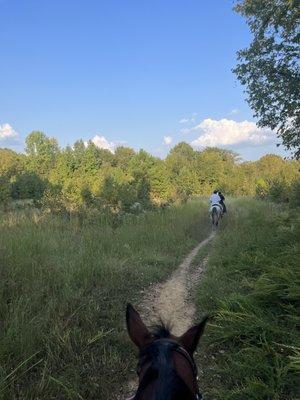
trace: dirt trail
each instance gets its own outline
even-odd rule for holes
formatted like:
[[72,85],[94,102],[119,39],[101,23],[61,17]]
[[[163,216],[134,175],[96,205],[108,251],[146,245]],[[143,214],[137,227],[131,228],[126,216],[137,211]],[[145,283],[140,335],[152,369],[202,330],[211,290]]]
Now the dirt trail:
[[176,270],[167,281],[161,284],[157,284],[148,289],[144,299],[139,309],[147,326],[155,324],[160,319],[169,325],[172,329],[172,333],[176,335],[182,334],[185,330],[189,328],[193,322],[195,311],[195,306],[191,300],[190,295],[192,287],[196,285],[205,267],[207,259],[202,260],[201,265],[197,266],[193,272],[189,271],[190,266],[193,260],[201,248],[205,246],[213,237],[213,232],[209,237],[200,243],[189,253]]
[[[186,331],[193,323],[196,308],[191,297],[191,292],[193,288],[199,281],[207,263],[207,257],[202,260],[201,264],[191,271],[190,267],[193,260],[201,248],[205,246],[214,237],[215,233],[213,231],[210,236],[201,242],[189,253],[176,270],[166,282],[154,285],[148,289],[138,309],[147,326],[151,326],[161,320],[170,326],[173,334],[180,335]],[[128,388],[128,392],[132,394],[135,390],[137,386],[137,379],[129,381]]]

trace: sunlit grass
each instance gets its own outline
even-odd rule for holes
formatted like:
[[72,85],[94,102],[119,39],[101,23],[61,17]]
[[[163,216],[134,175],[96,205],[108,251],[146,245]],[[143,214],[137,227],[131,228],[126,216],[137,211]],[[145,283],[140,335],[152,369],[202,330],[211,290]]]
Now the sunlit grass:
[[0,398],[10,400],[14,398],[31,399],[109,399],[127,379],[129,369],[133,367],[134,354],[128,340],[124,326],[124,316],[125,304],[129,301],[138,304],[141,289],[167,276],[191,247],[206,237],[211,229],[207,214],[207,205],[202,202],[192,202],[183,206],[124,218],[116,224],[106,223],[95,216],[89,219],[68,219],[57,216],[45,215],[30,211],[1,215],[0,224],[0,364]]
[[295,213],[273,205],[252,200],[233,202],[227,220],[218,234],[211,252],[209,263],[198,297],[199,310],[209,312],[216,317],[212,319],[200,352],[199,365],[204,359],[202,384],[205,390],[207,399],[246,400],[250,399],[261,400],[297,399],[296,369],[299,373],[299,350],[296,346],[299,341],[299,335],[296,328],[299,315],[298,305],[300,297],[299,230],[300,224]]

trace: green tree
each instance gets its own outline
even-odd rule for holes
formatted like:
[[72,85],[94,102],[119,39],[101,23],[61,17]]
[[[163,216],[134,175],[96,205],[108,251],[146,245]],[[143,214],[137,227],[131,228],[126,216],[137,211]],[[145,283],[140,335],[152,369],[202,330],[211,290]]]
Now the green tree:
[[55,166],[56,167],[52,168],[49,174],[49,181],[54,185],[59,184],[61,187],[66,181],[71,179],[76,169],[76,164],[77,162],[74,155],[73,149],[69,146],[68,146],[57,154]]
[[114,156],[110,151],[106,149],[102,149],[98,147],[91,141],[86,142],[85,144],[82,140],[78,140],[80,141],[75,142],[73,151],[75,164],[75,169],[81,169],[86,172],[94,172],[102,166],[112,165]]
[[289,195],[290,187],[282,180],[275,180],[272,184],[269,189],[268,196],[269,199],[275,202],[281,203],[290,201],[289,200]]
[[300,158],[300,69],[299,65],[300,47],[300,0],[240,0],[234,9],[245,17],[253,35],[253,40],[249,47],[238,52],[238,64],[234,71],[241,83],[245,85],[249,103],[258,119],[259,126],[266,127],[276,131],[287,149],[293,150],[296,157]]
[[128,168],[130,164],[130,162],[135,155],[135,151],[132,149],[127,147],[119,146],[121,147],[117,147],[117,148],[114,155],[114,165],[121,168],[125,171],[128,171]]
[[49,210],[53,213],[61,213],[65,211],[66,211],[66,207],[65,200],[63,196],[61,191],[61,187],[58,185],[49,185],[45,190],[42,197],[40,201],[40,205],[43,209],[48,210]]
[[9,180],[6,176],[2,175],[1,177],[0,175],[0,204],[4,204],[5,207],[7,204],[11,199],[11,186]]
[[0,176],[6,175],[5,176],[10,178],[21,172],[24,168],[24,164],[23,162],[24,156],[21,155],[12,150],[6,148],[2,149],[0,147]]
[[166,164],[168,172],[170,175],[171,184],[173,188],[173,195],[174,199],[185,200],[190,196],[196,193],[199,186],[197,171],[197,154],[190,145],[184,142],[181,142],[174,147],[170,152],[166,159]]
[[256,197],[261,198],[259,199],[264,199],[267,197],[269,190],[269,186],[267,182],[264,179],[260,178],[259,178],[256,185]]
[[271,154],[269,154],[260,158],[256,163],[257,173],[258,177],[262,178],[270,185],[274,181],[283,178],[285,170],[288,166],[289,163],[287,162],[279,156]]
[[300,179],[296,179],[291,186],[290,193],[290,199],[289,197],[290,205],[293,207],[300,207]]
[[13,198],[18,199],[29,199],[40,200],[43,195],[44,191],[47,186],[47,182],[43,180],[34,172],[27,172],[25,171],[16,177],[12,184],[12,190]]
[[25,141],[26,146],[25,150],[28,156],[27,161],[28,169],[39,174],[39,175],[46,176],[54,166],[57,154],[58,154],[59,150],[58,144],[56,139],[47,137],[43,132],[34,131],[28,135]]
[[172,187],[171,182],[170,175],[167,169],[166,164],[163,160],[156,160],[155,165],[151,168],[149,172],[150,190],[150,194],[151,202],[156,205],[161,205],[166,203],[172,201]]
[[199,184],[200,186],[200,194],[204,194],[207,195],[213,191],[211,190],[217,189],[221,187],[225,189],[224,185],[225,186],[229,187],[228,183],[232,178],[234,172],[235,160],[235,154],[227,151],[216,148],[208,148],[199,153],[198,151],[196,165]]
[[138,194],[139,187],[138,189],[134,183],[135,182],[119,182],[112,176],[107,176],[104,182],[101,193],[100,198],[102,202],[102,207],[114,213],[117,213],[121,211],[129,212],[134,203],[138,201],[139,192]]
[[138,173],[143,173],[144,175],[148,175],[149,171],[155,164],[155,157],[154,157],[145,151],[141,150],[133,156],[130,160],[129,165],[129,170],[131,174]]

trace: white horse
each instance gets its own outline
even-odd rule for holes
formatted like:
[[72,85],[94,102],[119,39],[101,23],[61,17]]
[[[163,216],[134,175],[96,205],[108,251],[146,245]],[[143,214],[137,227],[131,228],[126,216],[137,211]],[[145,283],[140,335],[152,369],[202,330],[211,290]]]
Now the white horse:
[[210,214],[212,221],[213,226],[217,227],[219,225],[219,221],[220,221],[223,215],[223,209],[221,205],[219,204],[212,204],[211,208],[210,209]]

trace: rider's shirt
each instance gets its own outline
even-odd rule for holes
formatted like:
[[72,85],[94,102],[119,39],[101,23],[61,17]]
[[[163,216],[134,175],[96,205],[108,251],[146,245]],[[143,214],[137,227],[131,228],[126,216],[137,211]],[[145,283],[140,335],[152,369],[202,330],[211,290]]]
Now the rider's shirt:
[[219,203],[221,199],[219,195],[217,194],[212,194],[212,197],[211,195],[210,200],[211,204],[217,204]]

